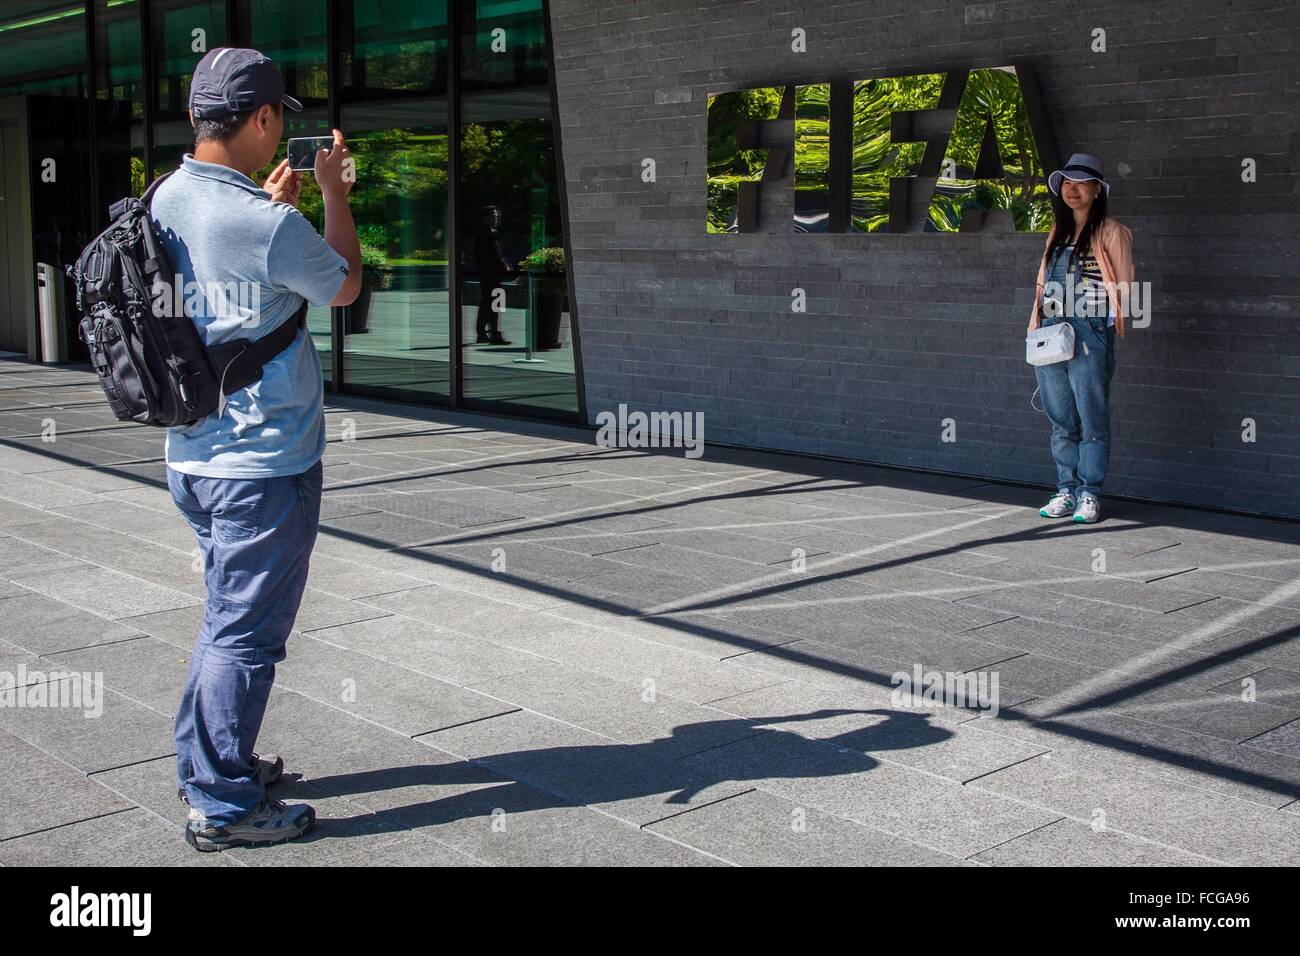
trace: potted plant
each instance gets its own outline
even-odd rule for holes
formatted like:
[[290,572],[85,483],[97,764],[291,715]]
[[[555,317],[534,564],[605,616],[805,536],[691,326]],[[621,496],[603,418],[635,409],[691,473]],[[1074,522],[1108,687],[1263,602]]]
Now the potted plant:
[[364,224],[357,229],[360,248],[363,274],[362,285],[357,297],[349,308],[347,328],[348,335],[369,332],[369,313],[372,291],[377,288],[381,290],[388,288],[391,283],[391,272],[387,269],[388,257],[386,252],[387,238],[383,226],[376,224]]
[[559,335],[561,320],[567,297],[565,253],[562,247],[546,247],[535,250],[519,263],[520,271],[532,273],[537,300],[535,332],[538,350],[556,349],[562,346]]

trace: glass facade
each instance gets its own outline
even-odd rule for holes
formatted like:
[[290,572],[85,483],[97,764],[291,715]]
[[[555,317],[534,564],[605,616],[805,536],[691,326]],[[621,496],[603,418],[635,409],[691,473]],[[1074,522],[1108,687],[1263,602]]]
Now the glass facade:
[[415,0],[353,0],[342,5],[346,12],[340,39],[341,122],[358,158],[358,177],[351,200],[358,223],[364,272],[362,293],[345,312],[343,378],[359,391],[444,403],[451,394],[451,330],[449,244],[451,229],[448,85],[449,69],[447,6]]
[[494,2],[462,2],[460,22],[460,207],[463,393],[468,399],[565,410],[575,391],[571,336],[565,322],[564,256],[554,146],[555,138],[542,0],[498,0]]
[[[326,0],[230,0],[235,34],[239,44],[256,48],[277,63],[288,93],[303,103],[303,113],[284,112],[284,138],[325,135],[330,131],[327,41],[329,9]],[[326,306],[308,308],[307,325],[319,355],[327,388],[340,388],[333,361],[333,310]],[[312,176],[304,175],[298,207],[319,232],[323,231],[321,195]],[[286,155],[283,146],[273,161],[278,164]]]
[[119,194],[141,195],[147,184],[145,101],[141,1],[115,2],[111,0],[93,0],[96,111],[95,148],[101,194],[110,203]]
[[[87,5],[67,3],[51,9],[49,2],[19,2],[0,4],[0,196],[0,254],[6,260],[0,268],[0,312],[0,350],[26,351],[34,322],[29,314],[33,300],[18,283],[34,284],[37,262],[51,268],[64,303],[72,286],[61,273],[92,235],[93,177],[103,172],[86,149],[86,132],[92,117],[87,49]],[[116,164],[123,183],[129,182],[129,149],[114,146],[105,163]],[[69,342],[70,358],[85,357],[84,347]],[[27,232],[25,243],[18,233]],[[27,173],[23,183],[19,170]]]
[[[127,193],[140,195],[152,179],[175,168],[194,145],[187,109],[191,72],[207,50],[226,45],[257,47],[277,63],[289,92],[305,103],[303,114],[286,114],[286,138],[344,130],[358,168],[351,202],[361,242],[364,280],[361,296],[348,308],[312,308],[307,318],[330,389],[424,403],[574,420],[578,414],[574,321],[569,307],[545,3],[537,0],[97,0],[59,3],[14,1],[0,8],[0,99],[25,98],[29,117],[51,117],[31,127],[31,163],[51,153],[67,163],[62,191],[33,192],[33,226],[44,258],[66,263],[106,223],[106,206]],[[320,194],[307,174],[298,207],[318,228],[322,226]]]

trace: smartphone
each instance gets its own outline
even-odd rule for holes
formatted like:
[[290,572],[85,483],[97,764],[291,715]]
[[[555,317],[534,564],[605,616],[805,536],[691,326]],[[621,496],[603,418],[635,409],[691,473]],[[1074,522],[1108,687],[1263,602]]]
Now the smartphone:
[[312,172],[314,168],[315,157],[320,150],[331,150],[334,142],[333,136],[290,138],[287,143],[287,157],[292,170]]

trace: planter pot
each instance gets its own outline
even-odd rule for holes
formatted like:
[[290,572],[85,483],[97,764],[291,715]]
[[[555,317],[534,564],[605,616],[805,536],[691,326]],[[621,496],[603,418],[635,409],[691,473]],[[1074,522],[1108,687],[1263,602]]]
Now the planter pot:
[[368,332],[369,312],[372,290],[368,277],[364,277],[362,287],[357,297],[349,308],[347,315],[346,334],[358,334]]
[[542,293],[537,296],[538,302],[536,321],[537,350],[549,350],[563,347],[560,338],[560,325],[566,297],[563,293]]

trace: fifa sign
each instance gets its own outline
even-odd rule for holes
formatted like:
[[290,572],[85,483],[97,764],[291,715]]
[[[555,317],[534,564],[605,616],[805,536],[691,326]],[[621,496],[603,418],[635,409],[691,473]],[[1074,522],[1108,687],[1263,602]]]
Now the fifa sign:
[[711,233],[759,232],[759,190],[793,187],[792,232],[955,232],[979,229],[990,213],[1008,216],[1018,232],[1046,232],[1053,221],[1045,168],[1055,168],[1057,156],[1033,81],[1024,67],[1000,67],[815,84],[760,87],[713,94],[708,99],[707,231]]

